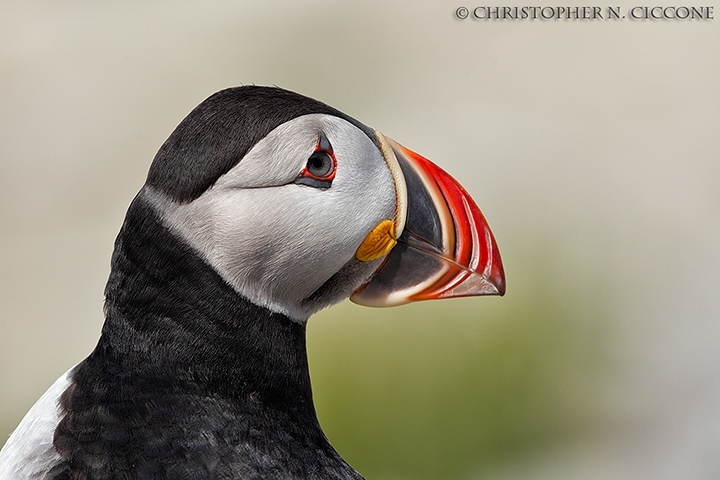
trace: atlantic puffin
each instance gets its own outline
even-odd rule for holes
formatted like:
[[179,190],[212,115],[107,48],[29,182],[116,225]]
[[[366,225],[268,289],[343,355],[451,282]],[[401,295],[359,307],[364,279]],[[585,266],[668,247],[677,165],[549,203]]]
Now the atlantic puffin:
[[353,118],[319,101],[277,87],[245,86],[222,90],[206,99],[185,118],[161,146],[150,167],[146,182],[132,202],[116,240],[105,295],[105,320],[97,346],[89,356],[56,381],[27,414],[0,452],[0,479],[362,479],[332,447],[318,423],[313,403],[306,351],[306,322],[312,313],[348,298],[364,306],[391,306],[418,300],[477,295],[504,295],[505,279],[497,244],[480,209],[459,183],[435,164]]

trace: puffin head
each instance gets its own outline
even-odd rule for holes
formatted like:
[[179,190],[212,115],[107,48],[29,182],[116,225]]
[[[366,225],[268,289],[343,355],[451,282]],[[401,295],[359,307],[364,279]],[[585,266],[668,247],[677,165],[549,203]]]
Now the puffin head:
[[166,226],[183,240],[237,292],[254,303],[303,323],[318,310],[349,297],[356,303],[372,306],[390,306],[417,300],[460,296],[504,294],[504,274],[496,242],[479,208],[457,181],[433,163],[354,119],[318,101],[279,88],[246,86],[223,90],[206,99],[183,120],[157,153],[141,193],[152,205]]

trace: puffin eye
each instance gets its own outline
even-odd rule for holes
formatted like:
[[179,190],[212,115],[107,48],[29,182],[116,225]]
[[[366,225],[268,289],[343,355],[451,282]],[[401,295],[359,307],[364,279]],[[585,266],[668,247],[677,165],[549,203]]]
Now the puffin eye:
[[334,162],[328,153],[321,151],[317,151],[311,155],[307,162],[306,169],[308,173],[315,177],[322,178],[327,177],[334,172]]
[[315,150],[307,160],[306,165],[295,180],[294,183],[325,189],[330,188],[336,172],[336,162],[332,147],[326,135],[320,131],[318,143]]

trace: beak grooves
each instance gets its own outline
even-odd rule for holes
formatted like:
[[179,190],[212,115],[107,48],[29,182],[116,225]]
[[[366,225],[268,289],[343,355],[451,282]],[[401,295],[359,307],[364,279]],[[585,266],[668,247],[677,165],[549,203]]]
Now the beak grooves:
[[[466,190],[446,172],[427,159],[393,141],[393,147],[400,151],[406,158],[411,159],[416,172],[421,176],[436,207],[442,227],[443,247],[442,251],[422,249],[434,256],[442,256],[448,269],[434,281],[432,286],[412,296],[412,300],[443,298],[472,295],[503,295],[505,290],[504,274],[498,248],[485,218]],[[409,245],[418,248],[422,247],[412,240]],[[479,278],[471,279],[479,274]]]

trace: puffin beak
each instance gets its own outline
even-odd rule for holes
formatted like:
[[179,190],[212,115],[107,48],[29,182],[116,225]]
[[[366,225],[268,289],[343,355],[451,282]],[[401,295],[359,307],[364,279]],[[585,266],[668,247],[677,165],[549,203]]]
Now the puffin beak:
[[380,307],[398,305],[420,300],[485,295],[503,295],[505,291],[505,278],[499,251],[492,233],[480,209],[461,185],[447,173],[427,159],[388,138],[378,135],[383,153],[395,179],[398,202],[394,231],[398,243],[393,246],[372,278],[351,296],[351,301],[362,305]]

